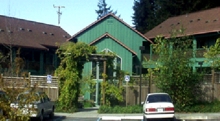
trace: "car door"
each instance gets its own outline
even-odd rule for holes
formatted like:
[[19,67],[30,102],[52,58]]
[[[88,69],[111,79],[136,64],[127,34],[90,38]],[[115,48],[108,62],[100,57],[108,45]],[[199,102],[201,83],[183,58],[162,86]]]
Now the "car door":
[[47,101],[47,105],[48,113],[51,113],[53,109],[53,104],[50,100],[50,98],[46,95],[45,94],[45,98]]
[[49,99],[47,95],[45,93],[43,94],[44,104],[43,104],[45,109],[45,113],[49,114],[51,111],[51,104]]

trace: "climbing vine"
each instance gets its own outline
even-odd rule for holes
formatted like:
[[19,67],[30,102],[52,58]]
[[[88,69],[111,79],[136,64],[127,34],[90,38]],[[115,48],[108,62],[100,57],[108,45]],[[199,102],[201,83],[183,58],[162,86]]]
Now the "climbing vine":
[[[84,81],[86,80],[82,76],[83,67],[86,62],[92,61],[94,61],[89,58],[91,54],[97,54],[96,51],[96,47],[94,46],[89,46],[88,44],[81,42],[74,43],[70,42],[68,42],[63,44],[58,48],[57,53],[61,61],[59,67],[55,70],[55,75],[59,77],[59,86],[60,92],[58,102],[58,110],[61,110],[66,112],[70,112],[77,111],[78,105],[78,98],[82,93],[80,89],[83,86],[80,84],[85,84],[89,85],[93,83],[93,85],[95,84],[89,77],[87,82]],[[123,96],[123,89],[122,83],[124,79],[124,75],[127,74],[119,68],[113,66],[113,61],[116,57],[114,53],[104,53],[102,52],[98,54],[101,55],[105,58],[107,58],[106,63],[106,73],[102,72],[102,76],[104,80],[101,84],[102,88],[101,91],[102,95],[101,99],[103,103],[100,105],[116,105],[123,102],[124,101]],[[114,77],[110,76],[113,72],[117,73]],[[100,59],[100,63],[104,62]],[[84,89],[82,90],[88,90],[86,89],[82,88]]]
[[63,44],[58,48],[57,52],[58,56],[61,60],[59,67],[56,69],[55,74],[56,75],[59,77],[59,83],[60,93],[58,101],[58,106],[61,110],[66,111],[77,111],[78,99],[80,92],[80,79],[82,78],[82,74],[83,66],[88,60],[90,54],[95,53],[96,49],[94,46],[90,46],[84,43],[80,42],[75,43],[69,42]]

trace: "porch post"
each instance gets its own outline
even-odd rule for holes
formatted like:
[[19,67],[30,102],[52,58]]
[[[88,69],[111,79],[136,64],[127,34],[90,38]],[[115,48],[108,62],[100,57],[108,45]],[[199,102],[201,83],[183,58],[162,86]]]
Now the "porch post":
[[41,50],[40,55],[40,68],[39,72],[40,70],[40,75],[44,74],[43,73],[44,68],[43,70],[44,65],[44,61],[43,52]]
[[96,65],[96,98],[95,99],[96,105],[97,107],[99,102],[98,101],[99,97],[98,99],[99,95],[99,63],[97,60]]
[[[196,57],[197,45],[197,42],[195,38],[193,38],[193,60],[195,63],[196,59],[195,61]],[[193,72],[196,72],[196,68],[194,63],[192,67],[193,68]]]
[[105,105],[105,88],[106,74],[106,60],[104,60],[103,64],[104,62],[103,66],[104,64],[103,69],[103,75],[104,73],[103,81],[102,84],[103,82],[102,86],[102,90],[103,92],[102,93],[103,105]]
[[153,48],[152,46],[154,45],[150,44],[150,60],[152,60]]

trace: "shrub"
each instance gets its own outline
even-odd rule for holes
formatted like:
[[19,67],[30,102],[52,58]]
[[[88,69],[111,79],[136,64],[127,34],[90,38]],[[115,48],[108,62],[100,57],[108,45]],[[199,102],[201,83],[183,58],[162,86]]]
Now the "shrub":
[[[182,106],[176,105],[175,106],[175,112],[186,113],[207,113],[207,112],[211,113],[216,112],[220,112],[220,101],[216,101],[212,102],[204,102],[200,103],[202,102],[189,106],[185,106],[183,109]],[[126,106],[128,107],[122,106],[116,106],[112,107],[108,106],[101,106],[98,111],[98,113],[117,113],[115,114],[122,113],[142,113],[142,106],[138,105],[133,105],[135,106]]]
[[84,100],[82,103],[83,107],[94,107],[95,105],[94,101],[92,100]]
[[142,106],[136,105],[134,106],[126,106],[128,107],[120,106],[116,106],[112,107],[108,106],[101,106],[98,111],[98,113],[142,113]]

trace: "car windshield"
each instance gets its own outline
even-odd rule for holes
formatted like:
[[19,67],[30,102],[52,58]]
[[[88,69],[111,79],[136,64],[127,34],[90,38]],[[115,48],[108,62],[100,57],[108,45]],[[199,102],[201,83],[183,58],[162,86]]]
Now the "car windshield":
[[170,95],[164,94],[152,94],[154,95],[149,95],[147,99],[148,104],[149,103],[162,102],[172,102],[169,96]]
[[17,101],[24,102],[39,102],[40,100],[39,96],[36,94],[32,95],[29,93],[23,93],[25,94],[20,94],[17,99],[19,100]]

